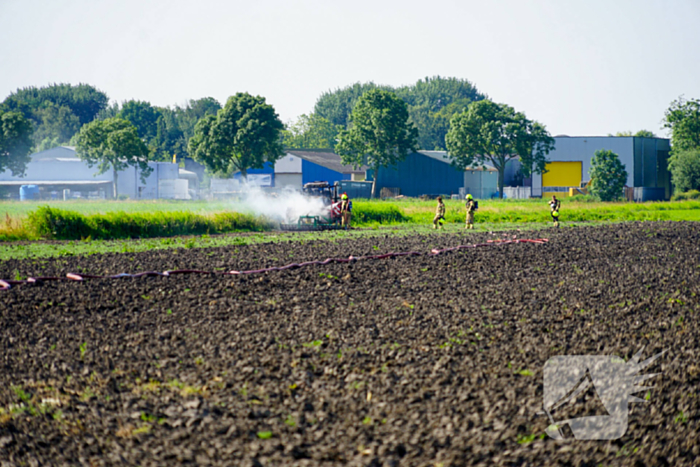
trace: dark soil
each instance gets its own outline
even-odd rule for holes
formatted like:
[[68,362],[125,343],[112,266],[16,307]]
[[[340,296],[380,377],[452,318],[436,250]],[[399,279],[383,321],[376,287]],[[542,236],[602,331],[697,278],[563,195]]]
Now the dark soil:
[[[248,276],[186,275],[21,285],[0,293],[0,463],[11,465],[167,465],[186,463],[225,465],[536,465],[697,465],[700,452],[699,422],[700,352],[700,226],[696,223],[634,223],[600,227],[548,230],[530,234],[549,238],[549,243],[500,245],[440,254],[328,265]],[[475,234],[373,238],[339,242],[322,241],[77,257],[47,261],[7,261],[0,263],[0,278],[61,275],[68,272],[102,274],[176,269],[241,270],[319,259],[412,250],[427,253],[432,248],[480,242],[503,234]],[[630,404],[628,431],[614,442],[540,439],[550,421],[542,414],[544,363],[555,355],[615,355],[628,359],[644,346],[643,358],[668,349],[645,373],[661,373],[645,383],[656,388],[636,394],[648,403]]]

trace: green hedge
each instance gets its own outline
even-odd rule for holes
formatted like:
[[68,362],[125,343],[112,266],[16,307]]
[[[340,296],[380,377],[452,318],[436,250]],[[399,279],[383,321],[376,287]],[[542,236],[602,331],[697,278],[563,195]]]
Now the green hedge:
[[675,201],[689,200],[700,199],[700,191],[696,190],[689,190],[689,191],[681,193],[674,194],[672,197],[672,200]]
[[183,211],[167,212],[139,213],[112,212],[103,214],[85,215],[70,211],[43,206],[28,214],[28,228],[41,238],[66,240],[83,239],[114,239],[166,237],[184,235],[214,234],[237,231],[261,231],[273,229],[273,225],[265,220],[251,215],[232,212],[203,215]]

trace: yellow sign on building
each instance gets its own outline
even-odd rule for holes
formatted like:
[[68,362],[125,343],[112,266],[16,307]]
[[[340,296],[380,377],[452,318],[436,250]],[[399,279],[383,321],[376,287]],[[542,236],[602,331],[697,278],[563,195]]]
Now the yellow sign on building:
[[569,195],[569,190],[559,191],[547,190],[547,187],[579,187],[582,180],[582,161],[556,161],[551,162],[546,165],[547,172],[542,175],[543,197],[551,197],[553,194],[558,196],[565,197]]

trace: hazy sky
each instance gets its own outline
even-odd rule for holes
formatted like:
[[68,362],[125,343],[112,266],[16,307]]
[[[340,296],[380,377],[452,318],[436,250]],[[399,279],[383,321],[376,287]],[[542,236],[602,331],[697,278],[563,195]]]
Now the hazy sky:
[[506,103],[547,126],[551,134],[598,135],[645,128],[663,136],[660,123],[670,102],[681,95],[700,99],[700,0],[642,0],[530,1],[468,0],[390,1],[252,0],[189,1],[167,0],[0,0],[0,100],[18,88],[56,83],[88,83],[106,92],[112,101],[138,99],[162,106],[182,105],[187,99],[211,96],[224,103],[228,96],[240,91],[265,96],[285,122],[311,110],[322,92],[366,81],[395,86],[414,83],[417,79],[436,75],[467,79],[494,101]]

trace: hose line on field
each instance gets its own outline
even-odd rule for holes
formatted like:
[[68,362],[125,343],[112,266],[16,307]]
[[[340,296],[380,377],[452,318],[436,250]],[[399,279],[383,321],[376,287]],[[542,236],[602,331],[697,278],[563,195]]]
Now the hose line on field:
[[[0,290],[9,290],[13,285],[32,284],[47,281],[58,281],[62,280],[81,281],[88,279],[116,279],[128,277],[132,278],[152,276],[158,276],[167,277],[182,274],[238,275],[254,274],[295,269],[313,265],[326,265],[332,263],[348,263],[356,261],[375,260],[406,256],[419,256],[423,254],[414,250],[409,252],[391,252],[377,255],[353,256],[346,258],[328,258],[324,260],[318,260],[299,263],[293,263],[283,266],[240,271],[234,270],[223,272],[206,271],[193,269],[171,270],[162,272],[150,271],[135,273],[122,273],[114,275],[100,275],[69,273],[64,277],[30,277],[25,280],[0,280]],[[489,240],[484,243],[462,245],[441,249],[432,249],[426,256],[433,256],[448,252],[477,247],[522,243],[545,244],[549,239],[520,239],[514,238],[505,240]]]

